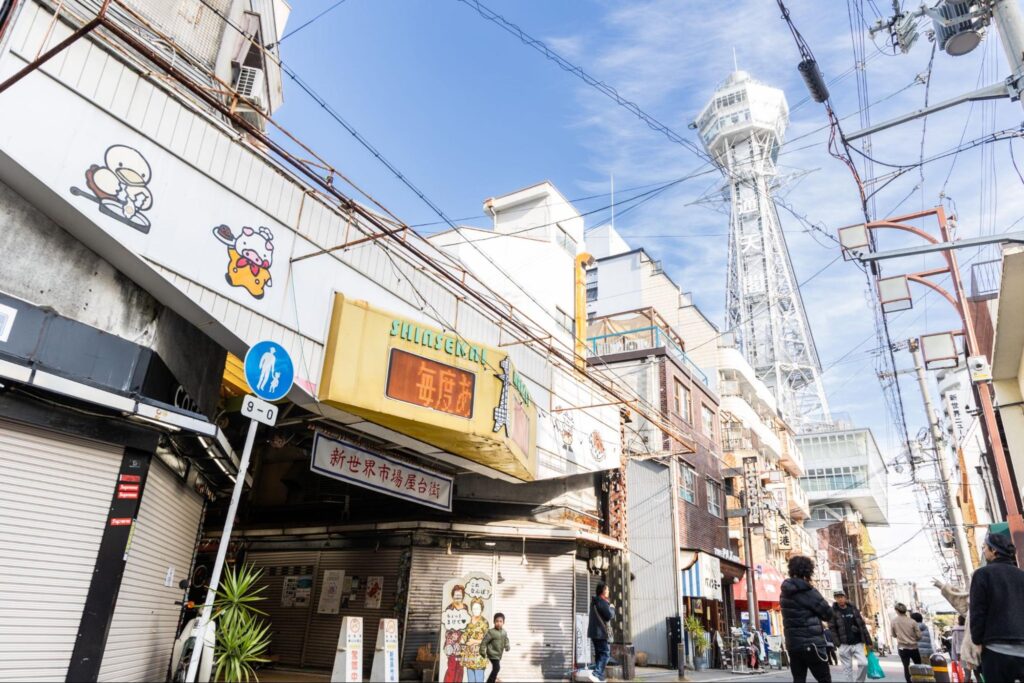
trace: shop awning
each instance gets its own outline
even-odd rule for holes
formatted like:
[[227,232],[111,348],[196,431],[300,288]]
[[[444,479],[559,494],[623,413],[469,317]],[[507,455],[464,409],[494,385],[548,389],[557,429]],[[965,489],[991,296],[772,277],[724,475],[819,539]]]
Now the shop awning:
[[[755,585],[759,607],[777,605],[780,600],[781,585],[784,579],[783,575],[773,565],[763,564],[759,572],[755,569],[756,578]],[[747,604],[747,579],[745,576],[732,586],[735,603]]]

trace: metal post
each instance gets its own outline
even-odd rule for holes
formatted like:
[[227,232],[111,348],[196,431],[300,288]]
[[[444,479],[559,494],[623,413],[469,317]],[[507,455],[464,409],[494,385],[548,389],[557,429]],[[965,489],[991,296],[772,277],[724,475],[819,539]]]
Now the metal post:
[[[996,0],[992,9],[993,19],[996,25],[1011,71],[1016,87],[1020,85],[1018,80],[1024,73],[1024,17],[1021,12],[1018,0]],[[1024,100],[1020,101],[1024,106]]]
[[965,585],[973,569],[969,554],[967,537],[962,512],[958,504],[948,463],[946,457],[945,440],[939,422],[938,416],[931,399],[918,341],[912,338],[909,344],[931,434],[935,455],[943,485],[942,489],[952,525],[960,574]]
[[[1020,502],[1016,496],[1007,456],[1002,443],[991,395],[991,382],[978,382],[973,385],[983,419],[984,432],[987,436],[997,471],[1000,491],[1006,508],[1006,516],[1011,536],[1015,544],[1018,565],[1024,566],[1024,517],[1022,517]],[[977,338],[970,309],[963,287],[957,257],[955,251],[946,251],[945,254],[955,292],[959,310],[964,326],[964,331],[968,354],[972,356],[984,355]],[[935,209],[943,241],[949,241],[950,237],[944,209],[940,206]],[[1011,0],[1018,20],[1017,27],[1021,24],[1019,9],[1016,5],[1017,0]],[[1003,2],[999,5],[1007,5],[1012,3]]]
[[[670,505],[673,558],[673,567],[675,598],[680,624],[681,643],[685,643],[685,630],[684,626],[685,614],[685,609],[682,591],[682,570],[680,556],[680,541],[681,537],[679,515],[679,469],[678,456],[672,455],[669,462],[670,470],[670,489],[669,493]],[[683,663],[678,661],[681,671]]]
[[205,600],[198,622],[192,632],[194,646],[185,680],[188,683],[193,683],[196,679],[207,627],[209,623],[215,598],[233,529],[234,521],[245,480],[258,424],[256,420],[251,419],[231,498]]

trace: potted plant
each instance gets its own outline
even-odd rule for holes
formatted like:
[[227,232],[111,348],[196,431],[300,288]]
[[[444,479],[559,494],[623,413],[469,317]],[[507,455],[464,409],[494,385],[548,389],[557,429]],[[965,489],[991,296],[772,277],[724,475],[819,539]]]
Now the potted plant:
[[263,571],[251,565],[239,567],[227,567],[216,594],[213,617],[216,622],[215,672],[213,680],[232,682],[259,681],[255,671],[255,667],[270,660],[264,656],[270,644],[270,625],[258,617],[267,615],[254,605],[266,598],[260,595],[265,587],[255,587]]
[[689,615],[685,621],[685,628],[690,638],[694,651],[694,669],[698,671],[709,669],[709,649],[710,641],[708,635],[699,619],[693,615]]

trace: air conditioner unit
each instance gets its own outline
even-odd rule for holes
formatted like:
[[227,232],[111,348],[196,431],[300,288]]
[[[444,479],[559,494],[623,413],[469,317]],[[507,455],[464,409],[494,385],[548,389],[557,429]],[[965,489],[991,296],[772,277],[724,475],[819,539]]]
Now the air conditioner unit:
[[234,87],[237,94],[259,107],[262,103],[264,79],[264,70],[255,67],[241,66]]

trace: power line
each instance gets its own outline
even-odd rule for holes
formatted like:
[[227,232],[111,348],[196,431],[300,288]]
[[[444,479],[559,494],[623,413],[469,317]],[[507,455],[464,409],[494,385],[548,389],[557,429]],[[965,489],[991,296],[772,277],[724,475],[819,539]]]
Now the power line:
[[272,49],[280,45],[283,41],[309,26],[345,2],[347,0],[339,0],[309,20],[293,30],[288,32],[283,36],[278,39],[276,43],[271,43],[266,46],[267,49]]

